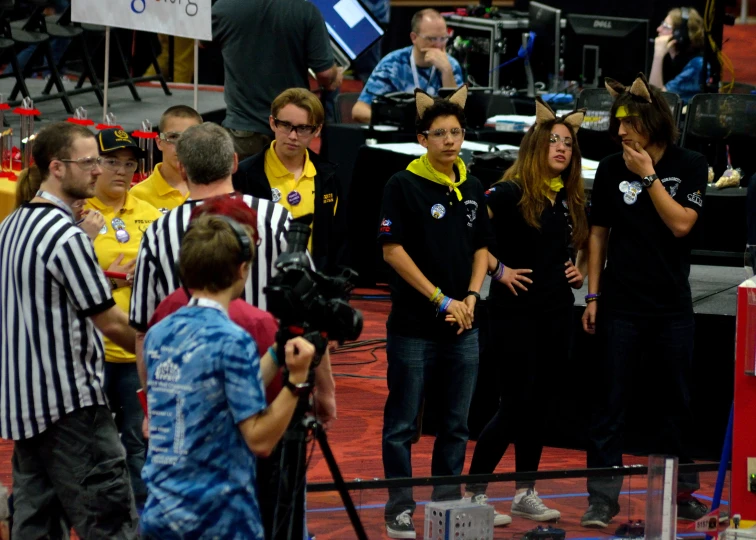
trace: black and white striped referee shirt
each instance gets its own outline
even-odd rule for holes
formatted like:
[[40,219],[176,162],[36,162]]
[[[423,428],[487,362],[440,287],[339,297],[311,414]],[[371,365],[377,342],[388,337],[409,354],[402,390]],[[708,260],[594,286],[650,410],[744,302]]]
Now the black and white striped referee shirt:
[[0,224],[0,437],[7,439],[28,439],[42,432],[67,413],[92,405],[108,405],[103,390],[104,364],[103,338],[89,317],[115,306],[108,283],[97,261],[91,242],[82,229],[74,225],[70,215],[57,206],[47,203],[28,203],[15,211]]
[[[146,332],[149,322],[159,303],[179,287],[178,264],[180,243],[188,226],[192,210],[204,200],[189,200],[152,223],[143,236],[136,263],[130,308],[130,325],[139,331]],[[286,246],[285,235],[290,215],[284,207],[273,202],[248,195],[242,195],[243,201],[257,212],[257,225],[260,244],[257,248],[256,259],[248,278],[243,298],[249,303],[265,311],[266,299],[263,290],[274,273],[274,264]]]

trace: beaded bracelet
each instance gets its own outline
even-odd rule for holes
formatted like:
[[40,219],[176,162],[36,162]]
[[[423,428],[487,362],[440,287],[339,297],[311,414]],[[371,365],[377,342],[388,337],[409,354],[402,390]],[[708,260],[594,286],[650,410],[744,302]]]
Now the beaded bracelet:
[[498,266],[494,274],[492,274],[492,279],[495,281],[499,281],[503,276],[505,272],[506,268],[504,264],[499,261]]

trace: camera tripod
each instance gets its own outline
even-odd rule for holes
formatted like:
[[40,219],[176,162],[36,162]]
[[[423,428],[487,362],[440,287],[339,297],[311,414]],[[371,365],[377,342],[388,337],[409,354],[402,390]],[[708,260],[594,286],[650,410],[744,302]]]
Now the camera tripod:
[[357,538],[361,540],[367,540],[367,536],[332,451],[322,424],[314,417],[309,414],[309,395],[300,397],[294,419],[287,430],[282,440],[282,449],[280,459],[280,474],[276,508],[274,518],[273,540],[301,540],[305,538],[304,523],[305,488],[307,464],[307,443],[313,436],[319,445],[346,510]]

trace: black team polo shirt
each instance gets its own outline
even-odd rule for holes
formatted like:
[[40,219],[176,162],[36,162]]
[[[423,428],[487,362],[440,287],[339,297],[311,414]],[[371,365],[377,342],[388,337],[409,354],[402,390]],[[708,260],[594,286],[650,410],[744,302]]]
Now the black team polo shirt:
[[[621,153],[604,158],[599,164],[594,183],[591,205],[591,224],[611,228],[608,244],[606,268],[601,275],[599,309],[630,316],[663,316],[692,314],[692,301],[689,281],[691,249],[696,227],[685,237],[676,238],[660,217],[646,188],[641,191],[633,204],[627,204],[621,188],[623,182],[640,182],[641,178],[627,169]],[[654,167],[661,183],[676,202],[687,208],[691,208],[700,214],[704,204],[708,170],[706,158],[700,153],[671,145],[665,152],[661,160]]]
[[[463,200],[447,187],[430,181],[405,170],[393,175],[385,187],[378,237],[379,244],[393,243],[400,244],[425,276],[447,296],[462,302],[469,287],[475,250],[493,245],[493,237],[482,185],[477,178],[470,176],[459,188]],[[396,272],[391,271],[392,308],[387,325],[389,332],[399,335],[431,339],[454,338],[459,326],[444,322],[445,314],[439,313],[430,301],[400,277]]]

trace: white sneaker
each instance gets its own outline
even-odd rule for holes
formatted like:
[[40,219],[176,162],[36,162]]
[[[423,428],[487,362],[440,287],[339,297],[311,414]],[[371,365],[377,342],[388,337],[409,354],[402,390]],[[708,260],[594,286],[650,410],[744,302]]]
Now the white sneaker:
[[396,516],[394,520],[390,522],[386,522],[387,537],[395,539],[416,539],[416,534],[412,518],[411,510],[405,510],[405,511]]
[[538,496],[537,492],[530,488],[523,496],[514,498],[511,508],[511,514],[540,522],[549,521],[554,521],[561,518],[561,513],[557,510],[548,508]]
[[[494,525],[495,527],[508,525],[512,522],[512,518],[508,515],[497,512],[494,508]],[[484,494],[479,494],[471,497],[471,502],[477,504],[484,506],[488,506],[488,497]]]

